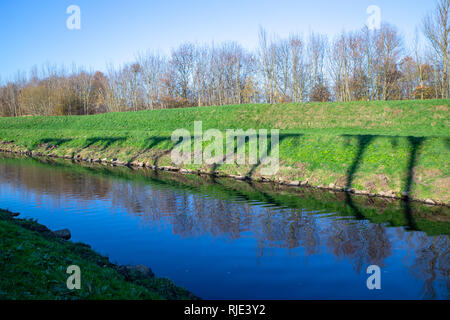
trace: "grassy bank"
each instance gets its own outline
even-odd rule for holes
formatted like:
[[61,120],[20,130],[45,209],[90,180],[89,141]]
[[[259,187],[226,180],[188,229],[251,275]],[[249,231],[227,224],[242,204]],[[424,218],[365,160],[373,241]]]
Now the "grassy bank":
[[[141,162],[149,165],[164,166],[171,165],[170,152],[174,145],[170,138],[173,131],[179,128],[185,128],[193,132],[193,122],[199,120],[203,121],[203,131],[213,127],[223,131],[227,129],[280,129],[280,169],[276,177],[265,177],[276,180],[302,181],[314,186],[348,188],[374,193],[400,194],[407,192],[411,197],[424,200],[428,198],[439,202],[450,203],[450,172],[448,160],[450,156],[449,100],[430,100],[426,101],[394,101],[265,105],[243,105],[114,113],[86,116],[0,118],[0,149],[15,151],[30,151],[61,156],[79,156],[89,159],[117,158],[124,162]],[[261,179],[260,166],[224,165],[210,167],[203,165],[186,165],[185,168],[217,173],[247,176],[256,180]]]
[[[10,212],[0,209],[0,299],[159,299],[192,299],[196,297],[186,290],[178,287],[169,280],[141,274],[139,271],[127,269],[111,263],[108,259],[95,252],[87,245],[63,240],[56,237],[45,227],[32,220],[12,218]],[[78,265],[81,270],[81,290],[67,290],[66,281],[69,276],[66,272],[67,267],[71,265]]]

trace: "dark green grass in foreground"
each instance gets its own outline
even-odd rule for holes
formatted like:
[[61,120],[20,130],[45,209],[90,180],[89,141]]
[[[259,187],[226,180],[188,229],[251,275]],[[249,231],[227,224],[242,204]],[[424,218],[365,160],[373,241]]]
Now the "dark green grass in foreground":
[[[297,180],[309,180],[309,184],[327,186],[331,183],[340,186],[376,192],[393,190],[397,195],[408,190],[413,197],[423,199],[430,198],[450,203],[450,172],[448,159],[450,158],[449,100],[427,100],[423,101],[393,101],[264,105],[241,105],[102,114],[89,116],[40,117],[0,118],[0,141],[14,141],[1,147],[10,150],[30,150],[61,155],[76,154],[91,158],[118,158],[123,161],[140,161],[158,165],[171,165],[169,150],[175,145],[169,138],[175,129],[185,128],[193,132],[193,121],[203,121],[203,131],[211,128],[224,129],[280,129],[280,170],[274,179]],[[214,168],[218,173],[249,175],[255,178],[259,176],[259,168],[250,166],[221,165]],[[202,166],[186,165],[190,169],[196,169]]]
[[[11,219],[9,212],[0,209],[0,299],[160,299],[186,299],[194,297],[184,289],[176,287],[170,280],[157,278],[126,280],[122,274],[117,271],[117,266],[111,264],[108,259],[98,254],[85,245],[55,238],[33,230],[42,230],[43,226],[31,220]],[[78,265],[81,270],[81,290],[67,290],[66,282],[69,275],[65,271],[69,265]]]

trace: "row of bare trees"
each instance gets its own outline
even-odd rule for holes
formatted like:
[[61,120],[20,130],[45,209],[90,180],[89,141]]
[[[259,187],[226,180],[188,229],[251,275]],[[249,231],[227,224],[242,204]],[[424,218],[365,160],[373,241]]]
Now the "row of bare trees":
[[89,71],[73,67],[70,73],[64,68],[46,65],[39,70],[35,68],[26,76],[19,73],[15,79],[0,86],[0,112],[1,116],[88,114],[117,111],[134,111],[146,109],[250,103],[279,103],[284,102],[378,100],[444,98],[449,98],[449,18],[450,0],[439,0],[435,11],[424,18],[422,29],[427,45],[422,47],[418,31],[412,48],[405,48],[402,38],[394,26],[384,23],[379,30],[370,30],[365,27],[355,32],[343,32],[330,42],[325,35],[311,33],[306,37],[294,33],[287,38],[271,36],[261,27],[259,34],[259,44],[256,50],[250,51],[235,42],[202,46],[186,43],[181,45],[168,56],[151,53],[139,54],[133,62],[119,67],[110,65],[105,73]]
[[47,64],[39,70],[36,67],[32,69],[28,78],[25,75],[18,73],[14,80],[8,82],[4,85],[0,87],[0,115],[5,116],[36,115],[62,115],[91,114],[109,111],[104,107],[108,89],[108,79],[100,72],[88,72],[81,69],[75,69],[70,73],[63,68],[59,69],[55,66]]

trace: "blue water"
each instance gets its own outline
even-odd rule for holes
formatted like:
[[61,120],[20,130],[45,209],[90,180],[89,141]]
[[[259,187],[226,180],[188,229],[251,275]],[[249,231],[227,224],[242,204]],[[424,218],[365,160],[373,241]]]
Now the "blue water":
[[[146,264],[160,277],[167,277],[204,299],[449,299],[449,241],[447,235],[429,235],[422,231],[407,231],[405,227],[388,227],[385,223],[377,224],[324,210],[320,207],[308,208],[292,207],[238,197],[231,190],[228,198],[218,194],[203,192],[198,188],[175,187],[164,180],[123,178],[100,170],[89,172],[48,164],[37,164],[35,160],[0,159],[0,207],[21,213],[21,217],[34,218],[51,229],[70,228],[73,240],[88,243],[95,250],[108,256],[112,262],[123,264]],[[367,277],[366,269],[371,263],[381,267],[381,290],[369,290],[366,285]]]

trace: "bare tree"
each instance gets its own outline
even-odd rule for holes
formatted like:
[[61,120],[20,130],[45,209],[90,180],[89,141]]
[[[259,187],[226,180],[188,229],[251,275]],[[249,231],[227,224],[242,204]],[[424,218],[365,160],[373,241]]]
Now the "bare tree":
[[[327,82],[325,75],[325,63],[326,53],[328,50],[328,41],[326,36],[318,34],[312,32],[309,37],[308,48],[308,54],[309,76],[310,78],[309,82],[310,86],[310,100],[317,101],[327,101],[329,97]],[[312,95],[314,98],[312,99]]]
[[267,32],[261,27],[259,31],[259,57],[260,71],[262,75],[262,81],[263,91],[265,95],[265,102],[270,103],[274,103],[275,97],[275,87],[276,89],[275,80],[275,50],[274,46],[268,43]]
[[307,66],[305,62],[304,55],[304,43],[302,39],[299,35],[295,34],[290,36],[289,42],[290,46],[292,63],[291,70],[292,75],[291,88],[291,93],[293,102],[302,102],[305,97],[305,90],[307,83]]
[[384,23],[376,33],[376,62],[377,82],[379,99],[384,100],[392,99],[393,97],[397,81],[401,77],[397,68],[399,61],[401,46],[401,40],[396,29],[388,24]]
[[434,50],[439,60],[439,65],[441,72],[441,90],[440,94],[442,98],[448,98],[449,94],[449,79],[448,75],[449,53],[449,43],[450,27],[449,20],[450,0],[439,0],[436,8],[434,12],[426,16],[423,21],[423,31],[425,36]]
[[192,77],[192,73],[194,65],[194,45],[190,43],[182,44],[177,50],[172,51],[171,59],[170,64],[173,69],[174,74],[177,85],[177,89],[179,96],[187,101],[190,93],[189,88],[191,87]]

